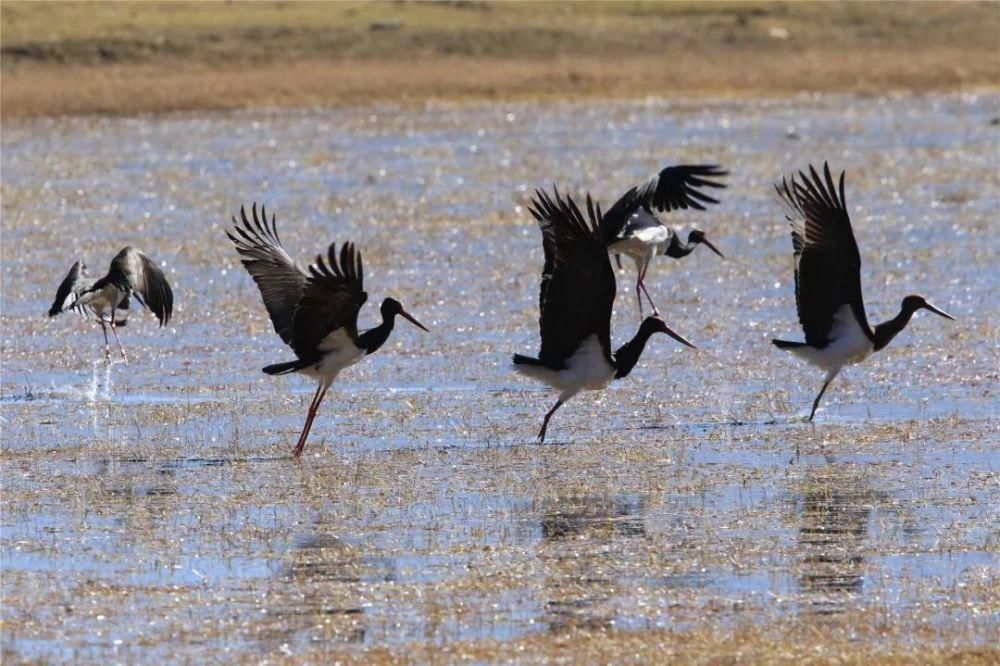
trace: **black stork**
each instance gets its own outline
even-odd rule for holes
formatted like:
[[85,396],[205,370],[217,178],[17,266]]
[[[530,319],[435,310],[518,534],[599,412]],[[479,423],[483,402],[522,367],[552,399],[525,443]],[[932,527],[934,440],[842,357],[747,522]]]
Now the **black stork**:
[[163,272],[147,255],[132,247],[124,247],[112,260],[107,275],[95,280],[87,276],[87,265],[82,261],[76,261],[58,288],[54,301],[48,312],[50,318],[68,310],[74,310],[99,322],[104,333],[106,362],[110,363],[110,350],[107,333],[109,326],[117,342],[123,360],[127,365],[127,356],[117,332],[118,327],[125,326],[132,297],[155,314],[161,327],[168,323],[172,315],[173,297],[172,290]]
[[380,308],[382,324],[359,334],[357,326],[358,313],[368,297],[363,288],[363,271],[361,255],[350,241],[341,246],[338,259],[335,242],[329,246],[326,260],[319,254],[306,273],[284,250],[277,233],[274,214],[268,222],[265,207],[252,206],[252,221],[247,218],[244,206],[240,210],[240,222],[233,216],[234,232],[226,231],[249,273],[257,284],[275,330],[296,355],[297,360],[265,366],[262,371],[272,376],[297,372],[317,380],[318,386],[307,413],[307,417],[293,454],[297,458],[301,455],[318,409],[329,387],[340,372],[380,348],[389,338],[398,314],[426,332],[425,327],[403,309],[399,301],[391,298],[384,299]]
[[[627,377],[636,364],[649,338],[655,333],[666,333],[681,343],[694,348],[692,344],[669,328],[657,315],[643,320],[636,335],[616,351],[611,351],[610,329],[613,303],[616,293],[615,278],[601,228],[604,217],[588,195],[586,220],[570,196],[563,200],[556,190],[554,200],[542,190],[538,189],[529,209],[541,228],[545,260],[540,291],[541,350],[537,359],[516,353],[513,357],[514,369],[521,374],[545,383],[559,391],[558,400],[544,418],[538,437],[543,443],[550,418],[561,405],[582,390],[602,390],[613,380]],[[633,198],[631,205],[619,205],[617,214],[628,216],[640,202]]]
[[813,420],[818,404],[829,384],[846,364],[858,363],[874,352],[885,348],[895,336],[903,330],[917,310],[925,309],[953,321],[952,316],[930,304],[920,295],[910,295],[904,298],[898,316],[871,328],[867,320],[861,289],[859,251],[848,215],[844,191],[845,172],[840,173],[839,186],[835,186],[829,167],[825,162],[822,179],[813,167],[809,167],[810,175],[799,172],[800,183],[794,176],[775,186],[791,226],[795,265],[796,300],[799,318],[807,340],[803,343],[776,339],[772,341],[776,347],[787,350],[826,371],[824,383],[813,403],[809,421]]
[[[674,230],[664,225],[653,211],[668,212],[680,209],[706,210],[704,204],[719,204],[718,200],[703,193],[699,188],[724,188],[725,184],[716,180],[729,174],[718,165],[677,165],[664,168],[645,183],[628,191],[607,211],[602,228],[609,252],[615,254],[620,266],[619,254],[626,254],[634,260],[637,269],[636,294],[641,318],[643,308],[640,290],[644,293],[655,315],[658,311],[643,281],[653,257],[665,255],[677,259],[687,256],[701,243],[721,257],[725,256],[707,238],[703,231],[696,229],[691,231],[685,244]],[[628,209],[636,197],[640,204],[628,217],[620,215],[618,209]]]

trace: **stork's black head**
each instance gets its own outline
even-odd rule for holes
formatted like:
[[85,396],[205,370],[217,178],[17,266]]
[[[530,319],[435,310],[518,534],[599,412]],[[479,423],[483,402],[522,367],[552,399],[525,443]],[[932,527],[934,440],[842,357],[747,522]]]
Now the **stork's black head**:
[[705,245],[715,253],[722,258],[725,258],[722,252],[717,249],[707,238],[704,232],[699,229],[694,229],[689,233],[688,240],[688,244],[691,245],[700,243]]
[[926,309],[934,313],[951,320],[955,319],[954,317],[927,302],[924,297],[917,295],[909,295],[902,300],[902,310],[913,313],[920,309]]
[[693,344],[678,334],[666,325],[664,321],[659,316],[651,316],[644,319],[640,327],[640,333],[648,336],[657,333],[664,333],[670,336],[679,342],[691,348],[697,348]]
[[380,311],[384,320],[391,320],[397,315],[401,316],[409,321],[424,331],[429,330],[425,327],[412,316],[405,311],[401,303],[395,299],[390,297],[384,299],[380,307]]

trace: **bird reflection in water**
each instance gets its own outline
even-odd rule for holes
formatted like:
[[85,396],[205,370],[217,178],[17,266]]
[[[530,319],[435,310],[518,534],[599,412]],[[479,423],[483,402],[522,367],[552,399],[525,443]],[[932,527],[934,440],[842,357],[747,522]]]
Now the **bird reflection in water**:
[[631,495],[604,495],[561,496],[545,502],[541,523],[542,541],[540,547],[540,558],[545,564],[546,571],[544,596],[546,621],[552,633],[561,633],[572,628],[605,629],[612,627],[614,616],[614,598],[622,593],[623,579],[615,573],[621,567],[621,557],[625,541],[646,536],[643,518],[644,503],[641,498]]
[[865,566],[864,554],[872,516],[877,506],[885,503],[886,496],[873,488],[869,476],[861,466],[834,464],[808,468],[796,498],[799,525],[797,542],[798,548],[797,583],[805,599],[807,612],[824,615],[838,614],[857,601],[863,593]]
[[287,564],[279,573],[289,594],[278,594],[278,601],[269,614],[275,621],[270,630],[258,637],[263,643],[277,645],[298,642],[363,644],[368,630],[360,587],[372,580],[372,564],[363,554],[360,549],[329,533],[330,526],[316,522],[313,531],[295,538],[291,549],[286,556]]

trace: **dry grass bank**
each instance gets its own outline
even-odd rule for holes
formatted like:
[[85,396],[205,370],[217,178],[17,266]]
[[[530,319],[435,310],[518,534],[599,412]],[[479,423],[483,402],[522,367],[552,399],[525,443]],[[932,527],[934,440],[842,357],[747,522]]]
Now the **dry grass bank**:
[[[481,642],[450,646],[446,649],[431,645],[407,646],[406,650],[373,650],[360,659],[347,655],[336,655],[343,663],[394,664],[425,663],[549,663],[563,664],[594,663],[663,664],[793,664],[853,666],[902,666],[915,663],[957,666],[993,666],[1000,660],[1000,651],[990,648],[948,648],[932,649],[909,647],[873,649],[869,643],[849,640],[845,632],[833,638],[825,631],[798,632],[783,639],[776,639],[745,628],[727,635],[720,635],[710,631],[675,632],[652,630],[634,632],[579,630],[557,635],[538,633],[524,639],[506,642]],[[318,651],[313,655],[318,662],[330,656],[329,652]],[[286,663],[299,663],[289,658]]]
[[879,92],[893,89],[949,90],[1000,85],[1000,5],[991,3],[504,3],[450,2],[428,3],[48,3],[7,1],[2,6],[2,111],[5,117],[89,113],[124,114],[176,110],[426,101],[432,99],[588,96],[707,95],[779,95],[804,91]]

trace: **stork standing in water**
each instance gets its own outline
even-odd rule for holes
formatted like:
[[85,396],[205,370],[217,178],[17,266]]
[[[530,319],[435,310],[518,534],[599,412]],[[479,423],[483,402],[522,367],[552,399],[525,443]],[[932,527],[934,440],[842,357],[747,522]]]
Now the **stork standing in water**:
[[292,348],[298,359],[263,367],[265,374],[276,375],[297,372],[317,380],[318,386],[307,413],[306,420],[293,453],[297,459],[302,452],[318,409],[328,389],[340,371],[379,349],[388,339],[394,327],[396,315],[401,316],[423,330],[428,330],[403,309],[399,301],[387,297],[381,304],[382,323],[362,333],[358,333],[357,320],[360,309],[368,297],[363,288],[363,268],[360,254],[350,242],[343,244],[338,256],[334,242],[329,247],[326,259],[320,254],[306,273],[284,250],[277,234],[274,215],[268,222],[264,206],[259,213],[254,203],[250,222],[241,206],[239,222],[233,217],[234,230],[227,232],[248,271],[257,284],[275,330],[284,342]]
[[898,316],[872,328],[868,325],[861,289],[859,252],[847,211],[844,190],[844,171],[840,175],[839,186],[835,186],[829,167],[824,163],[823,178],[810,166],[810,175],[799,172],[800,181],[784,179],[776,188],[791,226],[795,265],[796,300],[799,318],[807,340],[803,343],[776,339],[772,341],[776,347],[787,350],[826,371],[824,383],[813,403],[809,421],[813,420],[818,404],[829,384],[846,364],[858,363],[874,352],[885,348],[894,337],[903,330],[917,310],[925,309],[948,319],[954,318],[926,301],[921,295],[911,295],[904,298]]
[[[654,256],[668,256],[678,259],[689,255],[698,244],[703,244],[724,259],[723,254],[708,239],[702,230],[695,229],[690,232],[687,243],[683,242],[675,231],[663,224],[653,211],[666,212],[681,209],[705,210],[704,204],[719,204],[717,200],[703,193],[698,187],[724,188],[725,184],[713,180],[729,175],[719,165],[679,165],[664,168],[644,184],[628,191],[607,211],[602,227],[609,253],[615,254],[620,268],[620,254],[626,254],[634,260],[637,272],[635,291],[641,318],[643,309],[641,291],[646,297],[655,315],[658,311],[644,283],[644,279]],[[633,209],[629,216],[621,215],[619,210]],[[635,199],[640,204],[637,208],[631,205]]]
[[[537,359],[516,353],[513,357],[514,369],[519,373],[547,384],[560,391],[558,400],[544,418],[538,437],[543,443],[550,418],[561,405],[582,390],[602,390],[614,379],[624,378],[632,371],[651,335],[664,332],[688,347],[695,347],[672,330],[657,315],[646,318],[633,338],[615,352],[611,351],[610,329],[613,303],[616,293],[615,278],[601,228],[604,217],[587,195],[587,219],[569,196],[564,201],[556,190],[554,200],[539,189],[530,208],[542,231],[545,260],[540,291],[541,350]],[[628,217],[640,203],[634,198],[629,205],[619,205],[616,214]]]
[[117,332],[118,327],[125,326],[132,297],[155,314],[161,327],[168,323],[172,314],[173,292],[163,272],[147,255],[131,247],[124,247],[112,260],[108,273],[100,279],[95,280],[87,276],[86,264],[82,261],[76,261],[58,288],[55,299],[48,312],[50,318],[68,310],[74,310],[99,322],[104,334],[106,363],[110,363],[110,350],[107,333],[109,327],[117,342],[123,360],[127,365],[127,356]]

